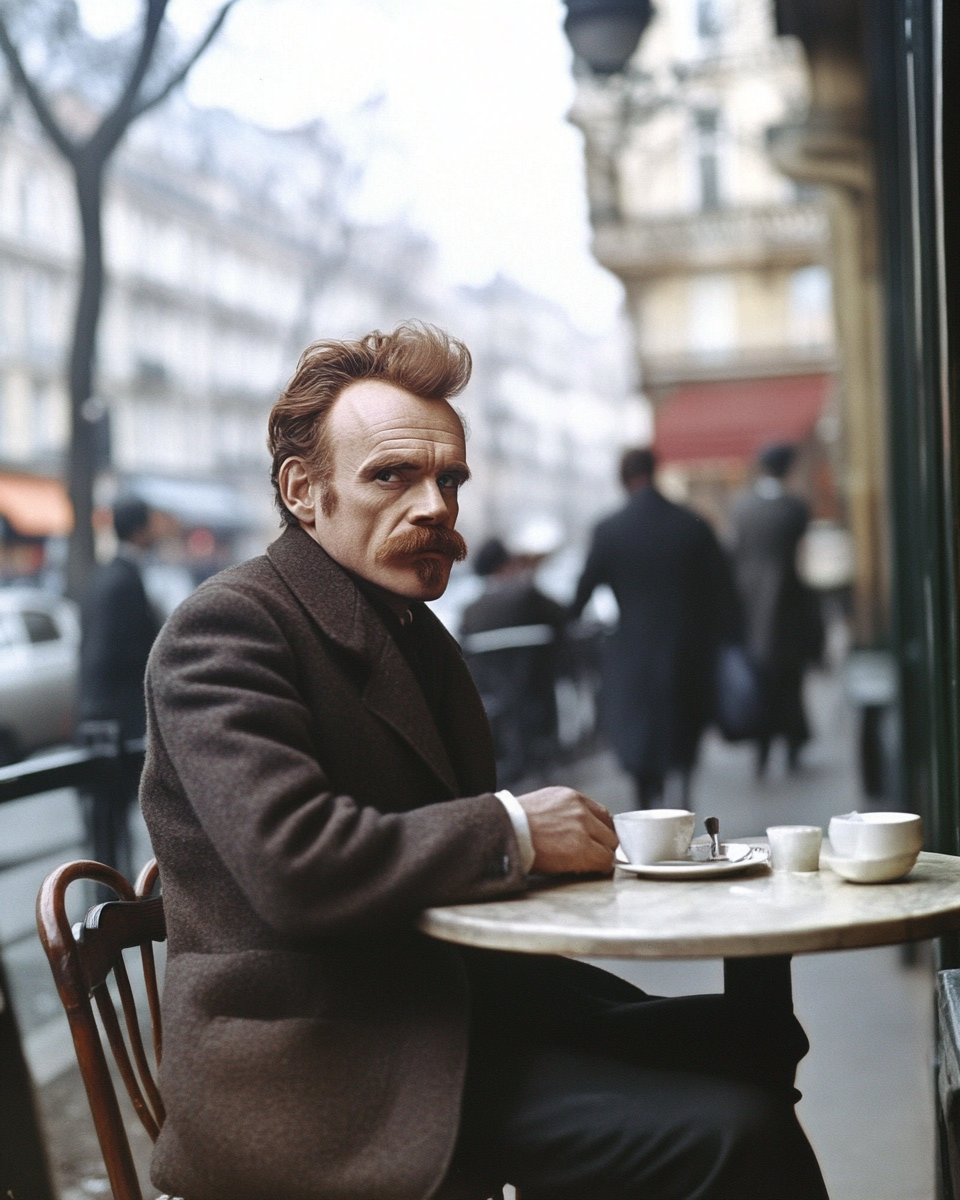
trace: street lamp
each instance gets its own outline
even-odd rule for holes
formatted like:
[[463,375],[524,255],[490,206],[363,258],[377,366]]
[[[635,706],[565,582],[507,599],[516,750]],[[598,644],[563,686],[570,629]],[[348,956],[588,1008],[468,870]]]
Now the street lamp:
[[610,75],[622,71],[634,52],[653,14],[652,0],[565,0],[567,11],[564,30],[577,58],[587,64],[595,74]]

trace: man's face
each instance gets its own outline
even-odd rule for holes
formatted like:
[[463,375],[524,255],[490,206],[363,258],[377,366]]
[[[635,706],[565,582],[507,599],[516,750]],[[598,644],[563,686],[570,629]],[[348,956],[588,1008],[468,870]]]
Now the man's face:
[[443,401],[424,400],[388,383],[366,380],[347,387],[329,412],[327,430],[333,463],[332,479],[323,483],[299,477],[302,467],[280,472],[286,502],[309,534],[342,566],[397,595],[420,600],[435,599],[445,591],[453,562],[465,556],[466,547],[454,529],[458,514],[458,489],[469,476],[462,425],[452,407]]

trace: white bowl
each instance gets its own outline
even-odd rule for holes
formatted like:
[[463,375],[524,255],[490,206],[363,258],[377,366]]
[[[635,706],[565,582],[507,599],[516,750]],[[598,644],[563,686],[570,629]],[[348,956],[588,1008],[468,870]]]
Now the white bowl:
[[843,859],[889,859],[919,852],[923,844],[923,827],[921,818],[917,814],[896,812],[855,812],[832,818],[829,827],[829,837],[834,854]]
[[918,858],[919,849],[901,855],[884,858],[847,858],[830,855],[824,855],[824,863],[833,871],[848,881],[865,884],[889,882],[903,878],[911,871]]
[[613,819],[623,852],[630,863],[647,864],[665,860],[683,859],[687,857],[695,826],[695,814],[686,810],[664,809],[630,811],[614,815]]

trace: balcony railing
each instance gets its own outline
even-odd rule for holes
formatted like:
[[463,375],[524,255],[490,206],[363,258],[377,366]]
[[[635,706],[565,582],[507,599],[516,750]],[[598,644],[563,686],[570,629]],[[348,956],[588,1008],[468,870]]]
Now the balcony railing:
[[829,234],[826,208],[818,201],[762,207],[732,207],[653,218],[635,218],[599,225],[595,230],[593,248],[596,259],[622,278],[639,278],[677,271],[692,272],[764,266],[801,267],[825,260]]

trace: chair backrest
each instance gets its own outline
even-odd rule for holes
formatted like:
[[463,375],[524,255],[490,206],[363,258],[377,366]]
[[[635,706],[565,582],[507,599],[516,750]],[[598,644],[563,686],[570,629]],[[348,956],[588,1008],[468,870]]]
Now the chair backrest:
[[[155,859],[142,870],[134,888],[116,870],[92,861],[76,861],[57,868],[44,881],[37,902],[38,929],[70,1027],[100,1146],[115,1200],[143,1200],[116,1092],[91,1001],[95,1003],[118,1069],[136,1113],[150,1137],[156,1141],[166,1113],[145,1050],[136,1006],[122,951],[139,946],[151,1021],[154,1056],[158,1067],[163,1052],[158,984],[152,942],[166,940],[162,898],[151,896],[159,876]],[[119,899],[98,904],[88,911],[83,922],[71,927],[66,910],[66,894],[69,884],[86,879],[107,886]],[[112,972],[119,992],[122,1019],[118,1015],[108,984]]]

